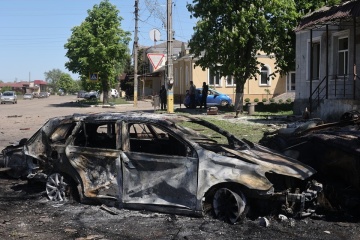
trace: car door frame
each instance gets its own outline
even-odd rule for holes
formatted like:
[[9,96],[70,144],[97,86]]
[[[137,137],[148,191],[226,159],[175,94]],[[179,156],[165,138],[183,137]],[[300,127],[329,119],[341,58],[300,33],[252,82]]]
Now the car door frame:
[[[174,214],[174,208],[181,212],[195,211],[198,201],[197,195],[198,179],[198,169],[199,161],[198,157],[191,157],[195,154],[188,154],[191,156],[175,156],[147,153],[135,152],[130,150],[129,124],[154,124],[154,123],[134,121],[122,121],[117,123],[120,130],[121,128],[121,145],[122,191],[122,201],[124,205],[131,208],[155,210],[164,212],[168,212],[170,208]],[[155,124],[155,126],[160,128],[173,136],[177,135],[169,129]],[[187,142],[181,141],[191,151],[197,152]]]

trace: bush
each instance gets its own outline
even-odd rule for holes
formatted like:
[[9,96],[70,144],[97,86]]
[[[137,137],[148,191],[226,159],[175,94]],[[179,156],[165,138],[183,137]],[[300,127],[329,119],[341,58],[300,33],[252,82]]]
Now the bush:
[[275,100],[274,98],[270,98],[269,100],[272,104],[273,102],[274,104]]
[[266,103],[264,102],[267,102],[267,100],[268,99],[264,98],[263,97],[262,102]]
[[245,98],[245,100],[243,100],[247,103],[248,103],[250,102],[250,98]]
[[283,100],[281,99],[278,100],[279,103],[283,103]]
[[[289,103],[290,104],[281,103],[277,103],[265,104],[261,102],[255,106],[255,112],[259,113],[265,112],[269,113],[269,112],[273,113],[277,113],[287,111],[292,111],[293,109],[293,102]],[[246,109],[245,111],[247,111]]]
[[290,98],[286,99],[286,101],[287,103],[291,103],[293,101],[291,100],[293,99]]
[[254,100],[255,103],[259,102],[259,100],[260,99],[256,98]]

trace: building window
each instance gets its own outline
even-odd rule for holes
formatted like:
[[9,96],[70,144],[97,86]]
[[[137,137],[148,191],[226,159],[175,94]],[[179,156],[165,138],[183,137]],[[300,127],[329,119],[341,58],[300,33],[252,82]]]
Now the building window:
[[227,76],[226,77],[226,86],[234,86],[235,85],[234,78],[233,76],[229,75]]
[[320,42],[315,42],[317,43],[313,43],[313,47],[311,57],[312,55],[312,79],[315,80],[319,80],[320,70]]
[[260,85],[264,85],[268,86],[269,84],[269,68],[267,66],[263,66],[261,69],[260,80]]
[[295,72],[290,72],[287,76],[287,91],[295,91]]
[[344,38],[339,38],[338,41],[338,74],[339,76],[343,76],[348,75],[348,38],[346,37]]
[[209,71],[209,85],[216,86],[220,86],[220,72],[217,72],[217,70],[214,74],[212,71]]

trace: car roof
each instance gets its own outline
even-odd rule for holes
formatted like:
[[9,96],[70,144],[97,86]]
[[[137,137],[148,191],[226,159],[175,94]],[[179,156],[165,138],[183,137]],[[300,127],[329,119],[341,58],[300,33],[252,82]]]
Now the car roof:
[[187,121],[191,118],[182,115],[166,114],[154,114],[143,112],[127,112],[123,113],[115,112],[103,112],[101,113],[78,114],[76,113],[71,116],[74,120],[82,120],[87,122],[98,121],[110,121],[127,120],[142,121],[146,121],[161,122],[170,124],[175,123],[181,121]]

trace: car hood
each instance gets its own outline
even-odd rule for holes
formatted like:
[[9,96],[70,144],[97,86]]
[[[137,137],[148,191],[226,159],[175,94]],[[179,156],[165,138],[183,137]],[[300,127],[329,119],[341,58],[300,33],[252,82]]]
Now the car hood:
[[314,169],[307,165],[297,160],[283,155],[260,145],[256,144],[252,144],[250,148],[242,150],[234,150],[226,147],[222,147],[223,150],[229,153],[234,155],[238,159],[248,163],[254,164],[258,166],[261,172],[271,172],[296,178],[304,180],[310,177],[317,172]]

